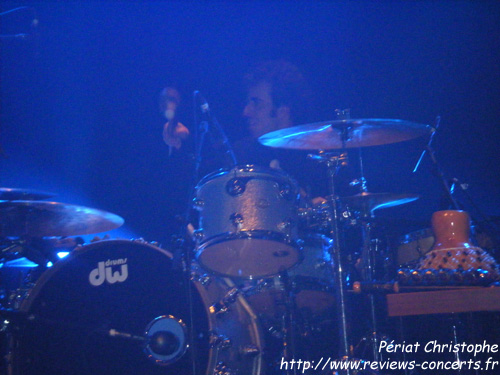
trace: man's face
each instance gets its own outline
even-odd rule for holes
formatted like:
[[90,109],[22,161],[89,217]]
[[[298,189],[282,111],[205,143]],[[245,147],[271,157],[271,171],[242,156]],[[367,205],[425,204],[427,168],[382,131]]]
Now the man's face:
[[277,110],[274,105],[271,95],[271,87],[269,83],[265,82],[262,82],[248,89],[247,102],[243,111],[243,115],[247,121],[248,128],[252,137],[257,138],[269,132],[283,128],[282,119],[277,114]]

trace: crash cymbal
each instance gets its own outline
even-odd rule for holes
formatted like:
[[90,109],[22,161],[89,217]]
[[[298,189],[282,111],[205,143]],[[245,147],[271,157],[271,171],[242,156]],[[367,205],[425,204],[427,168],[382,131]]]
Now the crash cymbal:
[[49,198],[55,196],[55,194],[34,190],[30,189],[14,188],[6,188],[0,187],[0,200],[30,200],[28,201],[35,200],[41,200]]
[[340,201],[347,204],[351,208],[359,210],[363,212],[372,212],[378,209],[392,207],[408,203],[416,200],[420,197],[418,195],[410,194],[375,193],[364,192],[356,195],[340,198]]
[[430,126],[396,119],[346,119],[321,122],[308,124],[282,129],[265,134],[259,138],[259,142],[267,146],[279,148],[317,150],[356,148],[389,144],[408,140],[432,133],[435,129]]
[[69,236],[91,234],[103,232],[111,230],[119,227],[125,222],[122,218],[116,215],[103,211],[86,207],[55,202],[33,201],[4,201],[0,203],[0,236],[9,237],[34,237],[57,236]]

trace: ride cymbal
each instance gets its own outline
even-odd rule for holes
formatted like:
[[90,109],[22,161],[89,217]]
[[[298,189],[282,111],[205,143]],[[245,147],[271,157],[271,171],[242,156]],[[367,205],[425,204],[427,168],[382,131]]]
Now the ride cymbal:
[[321,122],[308,124],[282,129],[265,134],[258,139],[260,143],[267,146],[279,148],[313,150],[321,150],[355,148],[384,145],[408,140],[432,133],[435,129],[429,125],[419,124],[407,121],[394,119],[346,119]]

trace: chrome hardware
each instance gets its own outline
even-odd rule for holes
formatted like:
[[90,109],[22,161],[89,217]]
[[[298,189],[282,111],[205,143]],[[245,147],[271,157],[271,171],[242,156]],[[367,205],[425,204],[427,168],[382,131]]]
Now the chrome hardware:
[[281,232],[287,232],[291,227],[291,221],[289,220],[282,222],[277,225],[277,229]]
[[223,362],[219,362],[216,366],[214,370],[214,375],[233,375],[233,373],[231,369]]
[[209,310],[210,312],[219,316],[229,311],[229,305],[235,302],[236,299],[239,293],[239,289],[235,287],[230,289],[222,299],[218,302],[210,306]]
[[232,213],[229,218],[233,225],[235,227],[239,230],[238,231],[240,230],[244,221],[243,216],[239,213]]
[[260,354],[260,350],[254,345],[244,345],[240,350],[241,354],[248,357],[255,357]]
[[248,182],[248,178],[236,179],[238,178],[233,178],[226,183],[226,191],[229,195],[234,196],[239,196],[243,194],[245,192],[246,188],[246,183]]
[[196,272],[192,272],[192,276],[191,279],[198,282],[202,285],[206,287],[206,286],[210,285],[212,281],[212,277],[210,275],[206,274],[201,274],[201,275]]
[[225,349],[229,348],[233,345],[232,344],[231,340],[227,337],[223,335],[219,335],[214,332],[210,332],[209,343],[210,347],[213,348]]
[[204,200],[199,198],[194,198],[193,201],[193,208],[197,210],[202,210],[205,204]]
[[223,299],[223,300],[226,304],[229,303],[233,303],[236,299],[239,293],[239,289],[235,287],[233,288],[232,288],[228,291]]
[[293,188],[291,184],[285,183],[284,183],[280,185],[280,196],[286,200],[290,201],[291,200],[296,197],[294,192],[296,190]]
[[204,239],[204,233],[203,228],[201,228],[193,231],[193,236],[196,240],[200,241]]

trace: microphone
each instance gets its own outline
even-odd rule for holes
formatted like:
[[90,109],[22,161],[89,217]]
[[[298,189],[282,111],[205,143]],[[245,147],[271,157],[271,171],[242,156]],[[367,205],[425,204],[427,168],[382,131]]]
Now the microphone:
[[180,104],[180,94],[175,88],[171,87],[165,87],[160,94],[160,102],[159,100],[160,108],[160,112],[169,122],[175,118],[178,105]]
[[199,106],[201,111],[203,114],[207,114],[210,118],[211,114],[210,107],[207,101],[204,96],[200,93],[201,92],[197,90],[195,92],[194,90],[194,95],[197,99],[197,102]]
[[[165,87],[160,94],[159,105],[160,113],[166,118],[169,123],[167,130],[167,132],[170,137],[174,137],[177,124],[176,112],[181,100],[180,94],[176,88],[170,87]],[[172,153],[172,146],[169,146],[169,157]]]

